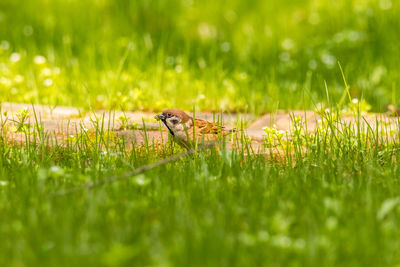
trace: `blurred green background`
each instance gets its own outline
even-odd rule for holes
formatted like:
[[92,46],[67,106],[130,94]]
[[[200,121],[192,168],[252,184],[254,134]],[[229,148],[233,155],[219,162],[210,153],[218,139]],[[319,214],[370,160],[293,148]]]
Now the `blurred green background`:
[[327,103],[325,80],[331,102],[338,102],[344,91],[344,84],[337,61],[342,65],[351,90],[352,97],[365,99],[371,105],[373,111],[384,111],[389,103],[395,103],[399,93],[400,68],[398,63],[400,56],[398,45],[400,38],[399,1],[383,0],[281,0],[277,1],[211,0],[196,1],[192,0],[1,0],[0,5],[0,101],[39,103],[54,105],[72,105],[85,108],[104,108],[157,110],[169,107],[203,110],[245,111],[259,113],[278,109],[291,109],[313,108],[319,103]]

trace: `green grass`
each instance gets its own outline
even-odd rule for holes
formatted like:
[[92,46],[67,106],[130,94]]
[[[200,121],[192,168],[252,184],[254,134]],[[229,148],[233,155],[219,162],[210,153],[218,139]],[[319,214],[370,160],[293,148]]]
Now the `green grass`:
[[[400,22],[397,18],[400,10],[399,2],[391,0],[345,0],[335,1],[313,0],[250,1],[236,0],[226,1],[162,0],[150,1],[100,0],[52,0],[3,0],[0,4],[0,100],[41,103],[53,105],[72,105],[87,108],[105,108],[159,110],[168,107],[177,107],[189,110],[195,105],[201,110],[262,112],[290,108],[314,108],[317,102],[326,102],[324,80],[328,85],[331,99],[338,102],[344,91],[340,71],[336,63],[340,61],[348,78],[352,95],[371,104],[375,111],[386,110],[386,104],[396,104],[400,73],[397,60],[400,55],[396,45],[399,41]],[[34,57],[44,55],[46,63],[34,64]]]
[[295,118],[298,129],[288,141],[275,144],[266,138],[266,146],[282,150],[282,159],[271,160],[269,155],[247,154],[246,146],[234,151],[210,149],[153,169],[125,180],[61,196],[53,195],[77,186],[82,186],[128,172],[136,168],[179,152],[167,141],[160,149],[150,144],[144,147],[134,146],[131,150],[126,142],[113,142],[105,128],[99,127],[95,133],[78,135],[64,144],[54,145],[54,137],[44,135],[38,128],[25,129],[27,144],[21,145],[9,142],[3,132],[0,147],[0,210],[1,218],[0,265],[5,266],[148,266],[346,266],[392,266],[400,263],[399,240],[400,201],[398,194],[400,187],[398,162],[400,157],[397,127],[394,133],[395,139],[388,139],[387,133],[370,129],[360,134],[358,128],[349,126],[338,129],[338,122],[328,115],[322,128],[312,134],[304,134],[300,129],[305,123]]
[[[124,180],[61,196],[55,194],[77,187],[83,187],[169,157],[181,151],[166,140],[160,147],[150,143],[140,146],[117,139],[107,126],[97,124],[95,132],[82,132],[61,142],[38,126],[27,128],[28,114],[21,111],[13,128],[4,119],[6,114],[1,113],[0,150],[0,266],[393,266],[400,265],[399,125],[387,130],[361,129],[359,113],[365,111],[384,111],[389,103],[398,104],[400,73],[399,63],[400,2],[393,0],[306,0],[254,1],[136,0],[1,0],[0,8],[0,103],[5,101],[77,106],[82,109],[157,110],[172,107],[189,110],[242,111],[258,114],[279,109],[330,109],[314,134],[305,133],[303,120],[293,117],[295,128],[290,132],[279,132],[274,127],[265,129],[265,154],[254,154],[241,138],[242,148],[232,151],[222,148],[205,150]],[[343,109],[357,117],[355,125],[340,125],[335,118]],[[9,140],[11,130],[21,132],[24,144]]]

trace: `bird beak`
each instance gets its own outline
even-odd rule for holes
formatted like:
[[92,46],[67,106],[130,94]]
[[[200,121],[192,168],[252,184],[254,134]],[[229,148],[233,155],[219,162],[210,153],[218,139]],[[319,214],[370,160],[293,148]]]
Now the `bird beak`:
[[157,121],[158,120],[164,121],[165,120],[165,116],[163,114],[159,114],[154,117]]

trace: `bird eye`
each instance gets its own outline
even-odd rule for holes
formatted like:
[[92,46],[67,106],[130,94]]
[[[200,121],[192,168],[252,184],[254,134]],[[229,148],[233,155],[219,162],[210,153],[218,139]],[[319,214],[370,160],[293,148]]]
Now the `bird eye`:
[[167,113],[167,117],[171,117],[171,114],[169,113]]

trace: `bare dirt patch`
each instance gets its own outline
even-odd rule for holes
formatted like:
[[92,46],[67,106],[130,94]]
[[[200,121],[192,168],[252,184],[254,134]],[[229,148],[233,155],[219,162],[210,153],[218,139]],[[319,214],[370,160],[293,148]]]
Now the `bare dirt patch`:
[[[124,137],[127,141],[142,144],[146,141],[150,143],[159,143],[168,139],[168,133],[164,127],[154,119],[155,113],[141,112],[131,112],[99,110],[90,112],[85,112],[73,107],[53,107],[42,105],[34,105],[19,103],[2,103],[1,105],[3,122],[7,121],[2,127],[7,127],[7,135],[9,139],[24,142],[26,138],[24,134],[15,132],[19,119],[19,115],[23,109],[28,111],[29,116],[26,123],[32,127],[39,124],[47,135],[56,137],[57,140],[61,142],[67,138],[86,131],[91,132],[98,130],[115,132],[119,136]],[[299,116],[304,121],[306,121],[306,131],[313,132],[320,123],[321,116],[311,111],[277,111],[279,112],[266,114],[257,118],[250,114],[228,114],[196,113],[197,118],[223,123],[228,128],[232,128],[243,125],[244,129],[243,132],[249,137],[251,145],[256,150],[261,147],[264,134],[263,127],[270,127],[275,126],[277,130],[284,130],[290,132],[293,127],[292,118]],[[366,114],[359,118],[352,116],[343,116],[341,119],[344,125],[360,125],[361,128],[365,129],[369,127],[374,130],[381,125],[394,129],[398,127],[398,117],[391,117],[386,114]]]

